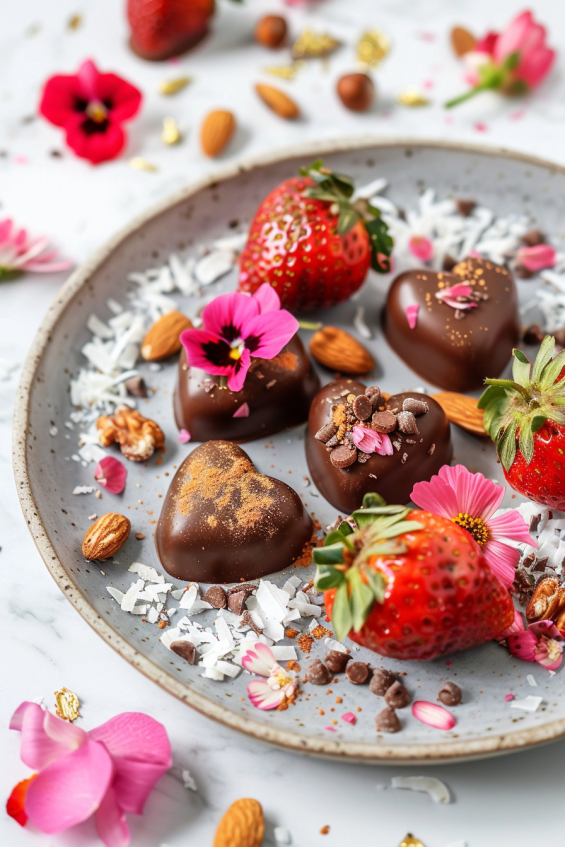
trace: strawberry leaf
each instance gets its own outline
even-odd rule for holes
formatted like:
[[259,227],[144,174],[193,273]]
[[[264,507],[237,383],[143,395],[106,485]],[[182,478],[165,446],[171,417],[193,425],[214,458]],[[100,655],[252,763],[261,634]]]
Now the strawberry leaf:
[[529,421],[521,425],[518,446],[527,464],[530,464],[534,453],[534,442],[531,424]]
[[528,358],[519,350],[514,350],[513,353],[514,359],[512,367],[512,375],[515,382],[525,388],[529,385],[530,381],[531,368],[531,364]]
[[363,509],[379,506],[387,506],[386,502],[382,496],[377,493],[373,492],[369,492],[364,495],[362,503],[362,507]]
[[547,418],[544,414],[537,414],[532,417],[530,424],[532,433],[537,432],[543,425],[546,422]]
[[563,350],[545,367],[539,384],[542,391],[550,389],[555,385],[565,364],[565,350]]
[[375,217],[372,221],[364,221],[364,225],[369,237],[371,245],[371,265],[374,270],[380,273],[388,273],[391,269],[390,255],[391,255],[394,242],[388,232],[388,228],[385,222],[379,217]]
[[507,394],[506,389],[500,386],[489,385],[484,391],[479,399],[478,404],[478,409],[486,409],[491,402],[502,398],[507,399]]
[[352,629],[353,623],[353,618],[349,602],[348,589],[348,583],[344,580],[337,589],[334,601],[331,618],[336,638],[340,641],[344,639]]
[[375,598],[371,587],[364,582],[362,576],[357,568],[351,568],[347,575],[350,588],[349,602],[354,631],[358,632],[361,630],[375,602]]
[[314,548],[312,552],[313,560],[316,565],[328,565],[343,564],[343,541],[340,541],[327,546]]
[[347,234],[360,219],[361,221],[361,215],[348,203],[339,202],[339,213],[337,233],[341,236]]
[[508,426],[501,438],[499,446],[499,455],[504,468],[508,471],[510,468],[514,460],[516,452],[516,435],[517,425],[516,421],[512,421]]
[[340,570],[334,567],[325,566],[321,566],[318,570],[316,581],[317,590],[324,591],[339,587],[340,584],[346,580],[345,574]]
[[535,384],[539,383],[545,368],[552,359],[555,346],[555,339],[551,336],[547,335],[543,340],[535,359],[532,375],[532,382]]

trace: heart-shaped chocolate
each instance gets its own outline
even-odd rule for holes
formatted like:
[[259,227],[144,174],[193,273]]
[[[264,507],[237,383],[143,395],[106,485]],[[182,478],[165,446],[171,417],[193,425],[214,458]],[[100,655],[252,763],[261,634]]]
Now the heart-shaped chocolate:
[[[499,376],[504,369],[519,338],[519,320],[516,288],[511,274],[504,268],[484,259],[469,258],[461,262],[450,272],[435,272],[428,270],[414,270],[398,275],[389,289],[384,316],[384,329],[387,340],[399,357],[427,383],[452,391],[466,391],[482,387],[485,378]],[[462,294],[461,285],[467,289],[468,295]],[[458,286],[450,297],[452,286]]]
[[[347,515],[361,506],[365,493],[377,492],[390,504],[404,504],[409,502],[414,483],[430,479],[445,464],[449,464],[453,455],[449,422],[441,406],[430,396],[414,392],[406,392],[394,395],[385,402],[378,390],[351,379],[342,379],[328,384],[318,393],[311,406],[306,439],[306,455],[311,476],[320,493],[337,509]],[[359,450],[350,439],[351,427],[361,425],[390,439],[393,455],[363,452],[364,443]],[[368,396],[372,403],[372,411],[365,410],[366,402],[358,398]],[[357,420],[356,409],[363,419]]]
[[155,537],[156,550],[161,564],[170,575],[179,579],[210,583],[227,583],[256,578],[283,569],[309,550],[314,533],[314,526],[297,493],[284,482],[258,473],[247,454],[239,447],[228,441],[210,441],[196,448],[182,463],[171,483],[164,502]]
[[179,359],[178,380],[174,398],[175,419],[179,429],[187,429],[194,441],[206,441],[212,439],[225,439],[237,442],[243,442],[269,436],[283,429],[295,426],[306,421],[311,402],[321,385],[299,336],[295,336],[278,356],[270,360],[262,359],[255,360],[247,375],[242,389],[236,393],[218,386],[214,378],[199,369],[188,367],[184,348]]

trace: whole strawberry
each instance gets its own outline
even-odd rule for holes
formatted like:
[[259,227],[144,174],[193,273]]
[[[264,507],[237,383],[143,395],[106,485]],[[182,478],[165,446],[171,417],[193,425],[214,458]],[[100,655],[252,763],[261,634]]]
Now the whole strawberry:
[[484,427],[495,443],[506,480],[517,491],[535,502],[560,510],[565,510],[565,351],[554,357],[555,339],[550,336],[545,336],[533,365],[521,351],[514,350],[512,379],[486,379],[488,386],[480,399],[478,407],[484,409]]
[[208,31],[208,22],[214,12],[214,0],[127,0],[127,15],[131,30],[130,46],[134,52],[142,58],[155,61],[163,60],[182,53],[200,41]]
[[239,289],[252,294],[265,282],[277,289],[283,307],[291,311],[308,310],[331,306],[346,300],[359,289],[365,279],[370,266],[382,274],[390,270],[389,258],[393,243],[385,223],[381,220],[379,211],[363,201],[363,205],[350,203],[355,188],[349,177],[334,173],[318,161],[308,168],[301,169],[301,176],[285,180],[263,200],[254,218],[247,243],[241,255]]
[[355,530],[346,522],[327,536],[324,547],[314,549],[314,560],[318,565],[317,587],[325,591],[326,610],[331,618],[336,636],[341,640],[347,635],[358,643],[385,656],[402,660],[430,660],[451,652],[467,649],[493,639],[513,622],[514,610],[509,594],[490,569],[479,546],[467,530],[450,520],[430,513],[397,506],[380,505],[378,495],[366,495],[363,507],[351,516],[357,526]]

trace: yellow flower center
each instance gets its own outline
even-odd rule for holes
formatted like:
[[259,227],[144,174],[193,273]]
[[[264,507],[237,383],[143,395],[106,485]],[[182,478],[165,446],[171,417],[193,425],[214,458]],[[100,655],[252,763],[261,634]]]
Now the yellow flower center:
[[241,352],[239,348],[234,347],[230,350],[229,357],[230,358],[236,361],[240,359],[241,357]]
[[474,517],[460,512],[457,517],[452,518],[453,522],[454,522],[467,530],[481,547],[485,545],[488,541],[490,536],[488,527],[485,521],[479,517]]
[[88,104],[86,109],[86,113],[89,118],[96,123],[101,123],[106,120],[107,115],[107,111],[103,104],[97,101],[93,101]]

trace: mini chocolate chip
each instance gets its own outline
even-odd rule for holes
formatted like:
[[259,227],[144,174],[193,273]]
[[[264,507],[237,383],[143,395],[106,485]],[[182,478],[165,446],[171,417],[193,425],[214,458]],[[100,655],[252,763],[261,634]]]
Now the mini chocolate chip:
[[323,426],[319,429],[315,436],[316,439],[324,443],[327,443],[337,431],[336,425],[332,422],[328,422]]
[[372,422],[372,427],[376,432],[383,433],[389,433],[395,430],[397,425],[397,420],[394,414],[389,411],[382,411],[373,413],[371,424]]
[[216,609],[225,609],[227,604],[226,591],[221,585],[213,585],[207,590],[203,596],[203,601],[210,603],[211,606]]
[[363,464],[367,462],[370,458],[370,454],[365,453],[361,451],[358,452],[357,461],[361,464]]
[[347,664],[345,672],[347,680],[356,685],[365,683],[369,675],[369,669],[366,663],[359,661],[352,661]]
[[393,672],[390,671],[383,668],[374,668],[372,677],[370,681],[369,688],[372,693],[379,696],[384,696],[389,688],[396,682],[396,678]]
[[307,670],[307,680],[314,685],[326,685],[330,683],[333,677],[333,672],[317,658],[312,663]]
[[394,709],[387,706],[376,716],[375,721],[377,731],[388,733],[395,733],[401,731],[401,723]]
[[368,419],[371,415],[373,410],[371,400],[365,395],[358,395],[353,402],[353,410],[358,419],[363,421]]
[[414,414],[409,411],[401,411],[396,415],[397,425],[401,433],[408,434],[419,434],[419,432]]
[[176,654],[187,661],[191,665],[195,664],[196,650],[195,645],[191,642],[187,640],[180,640],[174,641],[170,644],[170,649]]
[[396,680],[388,689],[385,694],[385,701],[389,707],[396,709],[406,708],[412,700],[411,695],[402,683]]
[[457,260],[449,254],[445,254],[442,264],[442,269],[448,272],[452,270],[457,264]]
[[464,217],[469,217],[475,209],[476,205],[476,201],[468,199],[456,199],[456,205],[458,214]]
[[539,324],[533,324],[524,330],[522,338],[525,344],[539,344],[543,340],[544,334]]
[[427,413],[429,410],[429,405],[424,401],[419,400],[414,398],[406,398],[403,402],[403,411],[411,412],[414,416],[418,416]]
[[332,450],[330,457],[330,461],[335,467],[343,469],[348,467],[355,463],[357,459],[357,449],[352,443],[344,443]]
[[381,396],[381,392],[379,387],[377,386],[368,386],[365,391],[366,396],[372,399],[373,397],[377,396]]
[[333,673],[341,673],[345,670],[346,666],[351,659],[351,655],[344,652],[333,650],[329,650],[325,658],[325,663],[328,669]]
[[513,268],[515,276],[521,279],[530,279],[534,276],[535,272],[531,271],[522,264],[520,263],[516,263]]
[[527,232],[521,237],[521,241],[528,246],[536,246],[545,242],[545,237],[543,233],[538,229],[532,229]]
[[147,397],[147,387],[143,377],[137,376],[126,380],[124,384],[127,391],[133,396],[143,398]]
[[245,608],[246,601],[251,594],[256,590],[256,586],[244,583],[244,584],[233,586],[232,588],[228,589],[227,596],[228,609],[236,615],[241,615]]
[[443,683],[438,692],[438,700],[446,706],[455,706],[461,703],[462,695],[460,688],[455,683],[448,681]]

